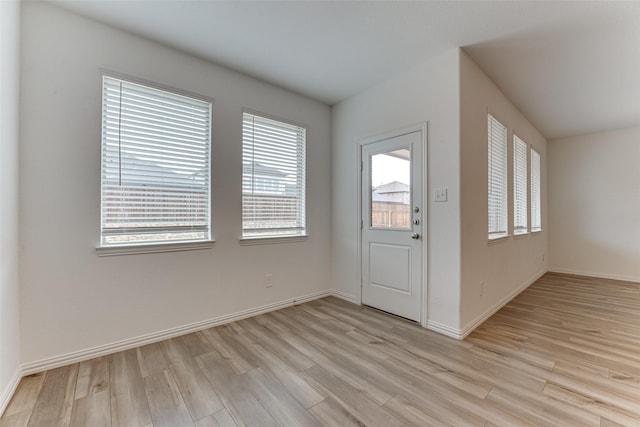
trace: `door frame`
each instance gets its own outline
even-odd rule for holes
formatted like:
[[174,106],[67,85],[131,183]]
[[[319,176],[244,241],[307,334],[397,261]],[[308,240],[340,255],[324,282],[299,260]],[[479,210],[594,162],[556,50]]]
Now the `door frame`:
[[362,221],[363,213],[362,186],[363,160],[362,152],[364,146],[392,138],[420,131],[420,142],[422,146],[422,153],[421,166],[423,211],[422,222],[423,226],[421,231],[422,257],[420,276],[421,280],[420,291],[421,295],[421,310],[420,323],[421,327],[427,327],[428,289],[428,238],[429,224],[428,209],[429,203],[427,156],[428,148],[428,123],[427,121],[362,138],[358,142],[356,149],[357,190],[358,194],[356,223],[357,237],[357,261],[356,278],[359,285],[358,299],[357,304],[362,305],[363,282],[362,263],[362,247],[363,225]]

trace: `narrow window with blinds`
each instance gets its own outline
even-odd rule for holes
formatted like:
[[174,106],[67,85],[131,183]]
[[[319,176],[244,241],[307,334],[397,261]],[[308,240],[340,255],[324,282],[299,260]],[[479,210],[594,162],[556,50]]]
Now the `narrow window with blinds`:
[[101,247],[210,240],[210,172],[211,102],[103,75],[102,126],[101,225]]
[[243,193],[242,214],[242,238],[301,236],[306,235],[305,216],[305,161],[306,129],[247,112],[243,112],[243,172],[242,189]]
[[542,230],[541,223],[541,189],[540,166],[540,155],[532,147],[531,152],[531,230],[535,232]]
[[488,118],[488,239],[494,239],[503,237],[508,235],[507,193],[507,129],[489,113]]
[[528,178],[527,167],[527,144],[514,134],[513,139],[514,193],[514,234],[526,234],[528,231],[528,211],[527,207],[528,193],[527,176]]

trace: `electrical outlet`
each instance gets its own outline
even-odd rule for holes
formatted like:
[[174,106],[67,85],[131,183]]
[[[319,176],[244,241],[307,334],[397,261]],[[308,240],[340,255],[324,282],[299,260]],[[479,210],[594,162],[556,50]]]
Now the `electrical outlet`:
[[484,282],[480,282],[480,296],[483,296],[484,294]]
[[265,274],[265,287],[267,287],[268,288],[273,286],[273,275],[269,273],[270,274]]

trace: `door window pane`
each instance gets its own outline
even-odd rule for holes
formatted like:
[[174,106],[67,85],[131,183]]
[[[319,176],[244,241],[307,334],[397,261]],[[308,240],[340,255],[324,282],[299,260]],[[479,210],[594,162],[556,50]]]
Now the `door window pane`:
[[411,229],[411,223],[410,207],[411,199],[411,153],[409,149],[401,149],[390,152],[378,154],[371,156],[371,204],[370,208],[371,218],[371,227],[375,228],[398,229]]

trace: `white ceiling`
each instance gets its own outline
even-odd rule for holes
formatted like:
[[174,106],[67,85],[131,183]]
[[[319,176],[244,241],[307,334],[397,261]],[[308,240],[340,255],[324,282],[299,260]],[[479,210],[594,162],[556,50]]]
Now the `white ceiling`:
[[56,5],[190,53],[332,105],[424,60],[454,47],[462,46],[516,105],[546,137],[552,138],[640,124],[640,1],[624,2],[529,1],[521,2],[444,1],[440,2],[364,1],[155,1],[53,0]]

